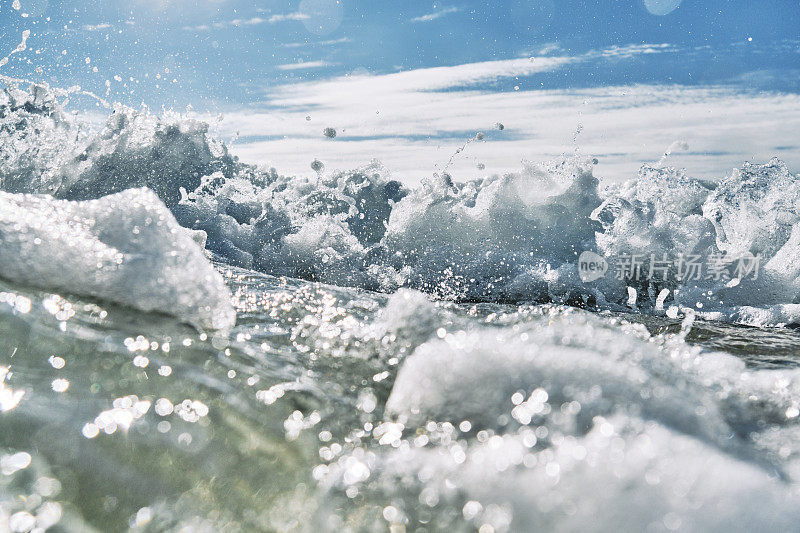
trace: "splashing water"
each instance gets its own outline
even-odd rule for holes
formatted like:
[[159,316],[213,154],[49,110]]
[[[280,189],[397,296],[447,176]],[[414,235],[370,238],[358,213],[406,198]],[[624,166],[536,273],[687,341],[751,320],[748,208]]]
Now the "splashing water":
[[[791,328],[744,328],[731,323],[774,325],[798,322],[800,178],[779,161],[745,165],[711,186],[665,165],[667,156],[626,184],[607,188],[595,177],[593,161],[576,156],[549,163],[525,163],[520,172],[459,183],[434,179],[410,191],[378,162],[351,172],[328,172],[316,161],[309,177],[291,177],[239,163],[202,123],[173,114],[155,116],[116,105],[100,133],[92,134],[61,107],[60,94],[39,85],[25,91],[6,78],[0,102],[0,529],[29,530],[56,525],[66,530],[145,528],[160,530],[391,530],[573,531],[578,530],[791,530],[798,521],[799,338]],[[757,279],[618,279],[613,274],[583,283],[577,259],[584,250],[608,258],[619,254],[760,253],[765,265]]]
[[[27,40],[30,35],[30,30],[25,29],[22,33],[22,38],[21,42],[17,46],[10,54],[0,60],[0,68],[8,64],[10,58],[14,55],[18,53],[23,52],[27,49]],[[19,9],[19,4],[17,1],[15,9]]]

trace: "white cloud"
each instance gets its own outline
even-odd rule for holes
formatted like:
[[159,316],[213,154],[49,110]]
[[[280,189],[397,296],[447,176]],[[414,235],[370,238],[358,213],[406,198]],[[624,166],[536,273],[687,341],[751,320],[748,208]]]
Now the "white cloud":
[[[544,57],[531,59],[527,58],[492,61],[451,66],[420,69],[376,76],[363,74],[340,77],[328,80],[278,87],[269,94],[271,104],[283,106],[299,106],[336,107],[356,95],[363,102],[370,102],[372,106],[383,107],[401,104],[405,98],[453,88],[464,88],[505,78],[520,76],[530,76],[540,72],[548,72],[578,60],[570,57]],[[435,99],[433,94],[425,99]]]
[[531,49],[521,54],[523,56],[537,56],[548,55],[552,53],[559,52],[563,52],[563,48],[561,46],[558,42],[548,42]]
[[428,22],[436,20],[449,14],[452,14],[460,11],[460,9],[456,7],[449,7],[440,10],[417,17],[410,19],[410,22],[415,23],[424,22]]
[[85,31],[99,31],[109,29],[111,28],[111,25],[107,23],[99,23],[101,24],[94,25],[88,24],[81,27]]
[[[466,139],[483,130],[487,140],[472,143],[456,157],[449,170],[458,181],[519,168],[521,159],[537,160],[550,159],[579,148],[583,153],[600,157],[596,175],[615,180],[633,178],[642,162],[658,160],[669,145],[679,138],[688,142],[690,151],[670,156],[667,163],[686,167],[691,175],[708,178],[719,177],[748,158],[763,161],[777,155],[795,168],[800,167],[800,143],[794,141],[800,126],[800,95],[775,93],[745,94],[730,86],[641,85],[580,89],[526,90],[524,78],[580,62],[601,62],[673,49],[668,45],[640,45],[634,48],[594,52],[578,57],[545,57],[496,61],[416,70],[380,75],[361,75],[290,84],[273,89],[260,110],[242,109],[229,111],[221,127],[226,135],[238,130],[243,139],[231,149],[245,161],[273,164],[280,172],[310,174],[309,162],[318,157],[330,169],[356,168],[377,157],[405,182],[415,182],[440,170]],[[481,82],[522,77],[520,91],[481,87]],[[325,138],[322,132],[325,127],[335,127],[339,134],[335,140]],[[497,122],[505,124],[503,132],[493,128]]]
[[286,14],[275,14],[271,16],[267,20],[268,23],[273,24],[278,22],[289,21],[300,21],[309,19],[309,15],[304,13],[298,12]]
[[333,63],[325,61],[316,61],[302,62],[278,65],[276,68],[286,71],[301,70],[307,70],[319,68],[323,68],[337,65],[337,63]]
[[624,46],[614,46],[600,52],[602,56],[607,57],[629,58],[638,55],[645,54],[674,53],[681,50],[672,44],[662,43],[660,44],[636,44]]
[[350,43],[353,40],[347,37],[341,37],[343,38],[321,41],[310,41],[294,43],[284,43],[279,46],[286,48],[298,48],[314,46],[332,46],[338,44]]
[[182,28],[187,31],[208,31],[212,29],[220,29],[230,27],[253,26],[265,24],[274,24],[289,21],[300,21],[308,19],[308,15],[298,12],[283,14],[274,14],[266,18],[262,17],[254,17],[243,19],[235,19],[228,21],[215,22],[210,24],[205,24],[197,26],[186,26]]

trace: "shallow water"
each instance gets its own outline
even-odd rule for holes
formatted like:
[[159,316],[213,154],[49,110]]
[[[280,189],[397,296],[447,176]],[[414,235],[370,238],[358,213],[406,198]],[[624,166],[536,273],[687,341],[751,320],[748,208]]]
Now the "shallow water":
[[[686,338],[686,342],[699,346],[707,350],[719,350],[739,357],[751,368],[764,369],[793,368],[800,365],[800,332],[795,328],[786,327],[764,328],[702,320],[697,320]],[[624,315],[626,319],[644,324],[653,335],[676,333],[681,331],[681,321],[662,317],[655,317],[644,315]]]
[[[768,379],[800,382],[795,372],[800,337],[793,329],[764,329],[697,321],[686,336],[686,346],[680,336],[681,321],[635,315],[600,314],[552,305],[522,306],[435,304],[417,292],[388,295],[280,278],[217,264],[235,296],[239,324],[229,334],[204,335],[166,316],[0,283],[0,365],[9,370],[0,391],[0,523],[45,526],[56,522],[62,530],[373,530],[391,527],[468,530],[489,525],[496,530],[521,530],[582,513],[549,498],[597,499],[593,489],[582,496],[562,461],[562,493],[514,493],[548,453],[561,453],[565,441],[581,442],[597,432],[599,412],[625,417],[625,424],[653,418],[670,439],[687,439],[703,450],[687,457],[673,450],[664,455],[667,467],[689,461],[695,468],[725,458],[761,491],[766,482],[777,501],[792,500],[795,479],[789,467],[797,446],[787,420],[771,419],[767,408],[755,416],[740,413],[749,400],[730,400],[744,393],[761,394],[759,386],[747,390],[743,375],[758,379],[763,369],[783,369],[787,374]],[[645,405],[649,417],[630,409],[636,403],[619,390],[589,421],[571,424],[532,408],[533,418],[512,413],[515,405],[535,405],[514,397],[499,405],[482,398],[482,410],[498,419],[478,421],[436,420],[434,407],[418,419],[384,411],[403,360],[420,345],[447,341],[478,330],[516,349],[517,344],[569,347],[594,342],[582,337],[590,326],[603,338],[653,348],[667,360],[672,350],[693,350],[691,358],[722,349],[748,363],[730,373],[732,385],[722,401],[716,375],[701,405],[729,402],[721,417],[736,430],[736,447],[718,443],[713,430],[683,427],[659,408]],[[714,485],[688,509],[668,500],[653,515],[638,508],[644,522],[669,529],[677,521],[695,530],[697,509],[710,505],[708,498],[722,500],[721,516],[734,517],[741,502],[723,486]],[[574,377],[539,376],[533,372],[526,395],[547,386],[587,390],[593,386],[577,371]],[[529,450],[515,461],[512,450],[502,468],[486,453],[518,436]],[[626,370],[654,365],[632,352],[629,360],[611,348],[600,356]],[[631,450],[623,451],[615,475],[637,477]],[[616,421],[628,449],[653,428],[623,429]],[[661,386],[686,391],[686,376],[669,376],[663,368]],[[661,483],[675,491],[682,481],[668,468],[660,470]],[[592,449],[587,440],[571,461],[590,461]],[[773,395],[758,400],[785,410],[785,396]],[[794,509],[777,507],[772,514],[779,525]],[[574,404],[567,399],[551,407],[567,416]],[[456,464],[437,463],[436,456],[456,454]],[[646,494],[650,481],[629,481]],[[389,421],[408,418],[403,427]]]
[[[4,400],[0,436],[4,459],[22,451],[32,456],[31,466],[8,477],[1,497],[7,514],[26,510],[36,515],[40,498],[17,499],[36,493],[37,479],[55,478],[62,489],[52,496],[79,531],[87,524],[102,530],[118,530],[152,515],[152,525],[158,529],[180,525],[207,525],[210,529],[231,528],[281,529],[313,511],[316,488],[310,469],[319,462],[317,433],[323,429],[332,433],[328,440],[342,442],[353,428],[374,417],[358,411],[359,390],[369,390],[384,402],[392,380],[373,381],[374,374],[397,367],[338,353],[342,347],[309,351],[311,342],[304,338],[303,324],[318,320],[332,324],[346,322],[351,331],[370,319],[387,297],[220,267],[237,298],[240,324],[229,334],[207,337],[171,318],[3,284],[0,310],[2,365],[10,369],[2,393],[20,399],[17,406]],[[373,346],[376,354],[393,348]]]

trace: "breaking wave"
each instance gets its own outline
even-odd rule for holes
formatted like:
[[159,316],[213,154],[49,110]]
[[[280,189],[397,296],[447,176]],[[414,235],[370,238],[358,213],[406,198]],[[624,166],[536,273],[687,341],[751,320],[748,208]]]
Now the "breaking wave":
[[[594,161],[576,156],[549,163],[525,163],[519,172],[454,184],[448,175],[435,176],[410,191],[378,162],[347,172],[326,172],[320,163],[313,165],[316,175],[293,177],[239,162],[202,122],[169,113],[158,116],[116,105],[99,134],[90,134],[78,118],[64,112],[55,94],[37,85],[26,91],[10,83],[0,93],[0,189],[17,194],[45,194],[61,200],[86,201],[144,186],[153,191],[183,227],[204,232],[206,249],[223,262],[272,274],[387,292],[406,286],[454,301],[527,302],[551,301],[599,308],[673,314],[692,312],[714,319],[765,325],[787,324],[800,319],[800,179],[776,158],[762,165],[746,164],[714,184],[695,180],[661,162],[643,167],[636,178],[622,186],[602,186],[593,173]],[[584,251],[606,258],[634,255],[645,257],[746,257],[760,266],[749,275],[683,277],[674,263],[659,277],[626,278],[610,273],[593,281],[582,281],[578,259]]]

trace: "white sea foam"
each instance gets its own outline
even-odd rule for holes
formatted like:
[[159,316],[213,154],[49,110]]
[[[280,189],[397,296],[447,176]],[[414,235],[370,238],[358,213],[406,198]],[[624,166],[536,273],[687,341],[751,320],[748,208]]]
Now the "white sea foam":
[[[784,484],[762,468],[729,455],[696,440],[674,432],[657,423],[622,417],[596,418],[588,434],[577,437],[557,435],[557,443],[547,448],[536,447],[532,433],[490,436],[486,442],[467,445],[455,443],[445,447],[411,448],[402,446],[383,455],[348,456],[335,465],[334,471],[344,470],[337,488],[356,487],[368,492],[377,491],[396,507],[384,515],[388,522],[401,524],[411,516],[417,519],[427,513],[401,505],[408,493],[417,494],[419,503],[438,503],[434,520],[446,523],[445,504],[450,516],[462,515],[473,527],[496,531],[760,531],[791,530],[798,521],[798,499]],[[371,477],[367,484],[352,476],[357,464]]]
[[233,325],[235,318],[229,290],[195,241],[195,236],[180,226],[161,200],[148,189],[130,189],[123,192],[88,201],[57,200],[48,196],[0,192],[0,275],[7,280],[42,288],[96,297],[147,311],[166,312],[200,328],[226,328]]
[[654,338],[642,327],[581,311],[553,309],[548,315],[527,320],[507,317],[515,326],[475,324],[432,339],[418,347],[403,363],[387,404],[386,421],[374,434],[384,446],[373,454],[356,449],[329,466],[323,482],[333,493],[360,494],[393,504],[383,516],[390,523],[425,520],[425,511],[402,503],[418,501],[437,508],[433,524],[440,528],[449,527],[446,509],[453,509],[478,529],[485,524],[496,531],[654,530],[725,531],[757,531],[791,528],[798,519],[797,398],[800,393],[800,370],[748,370],[742,360],[728,354],[709,352],[686,344],[681,335]]

